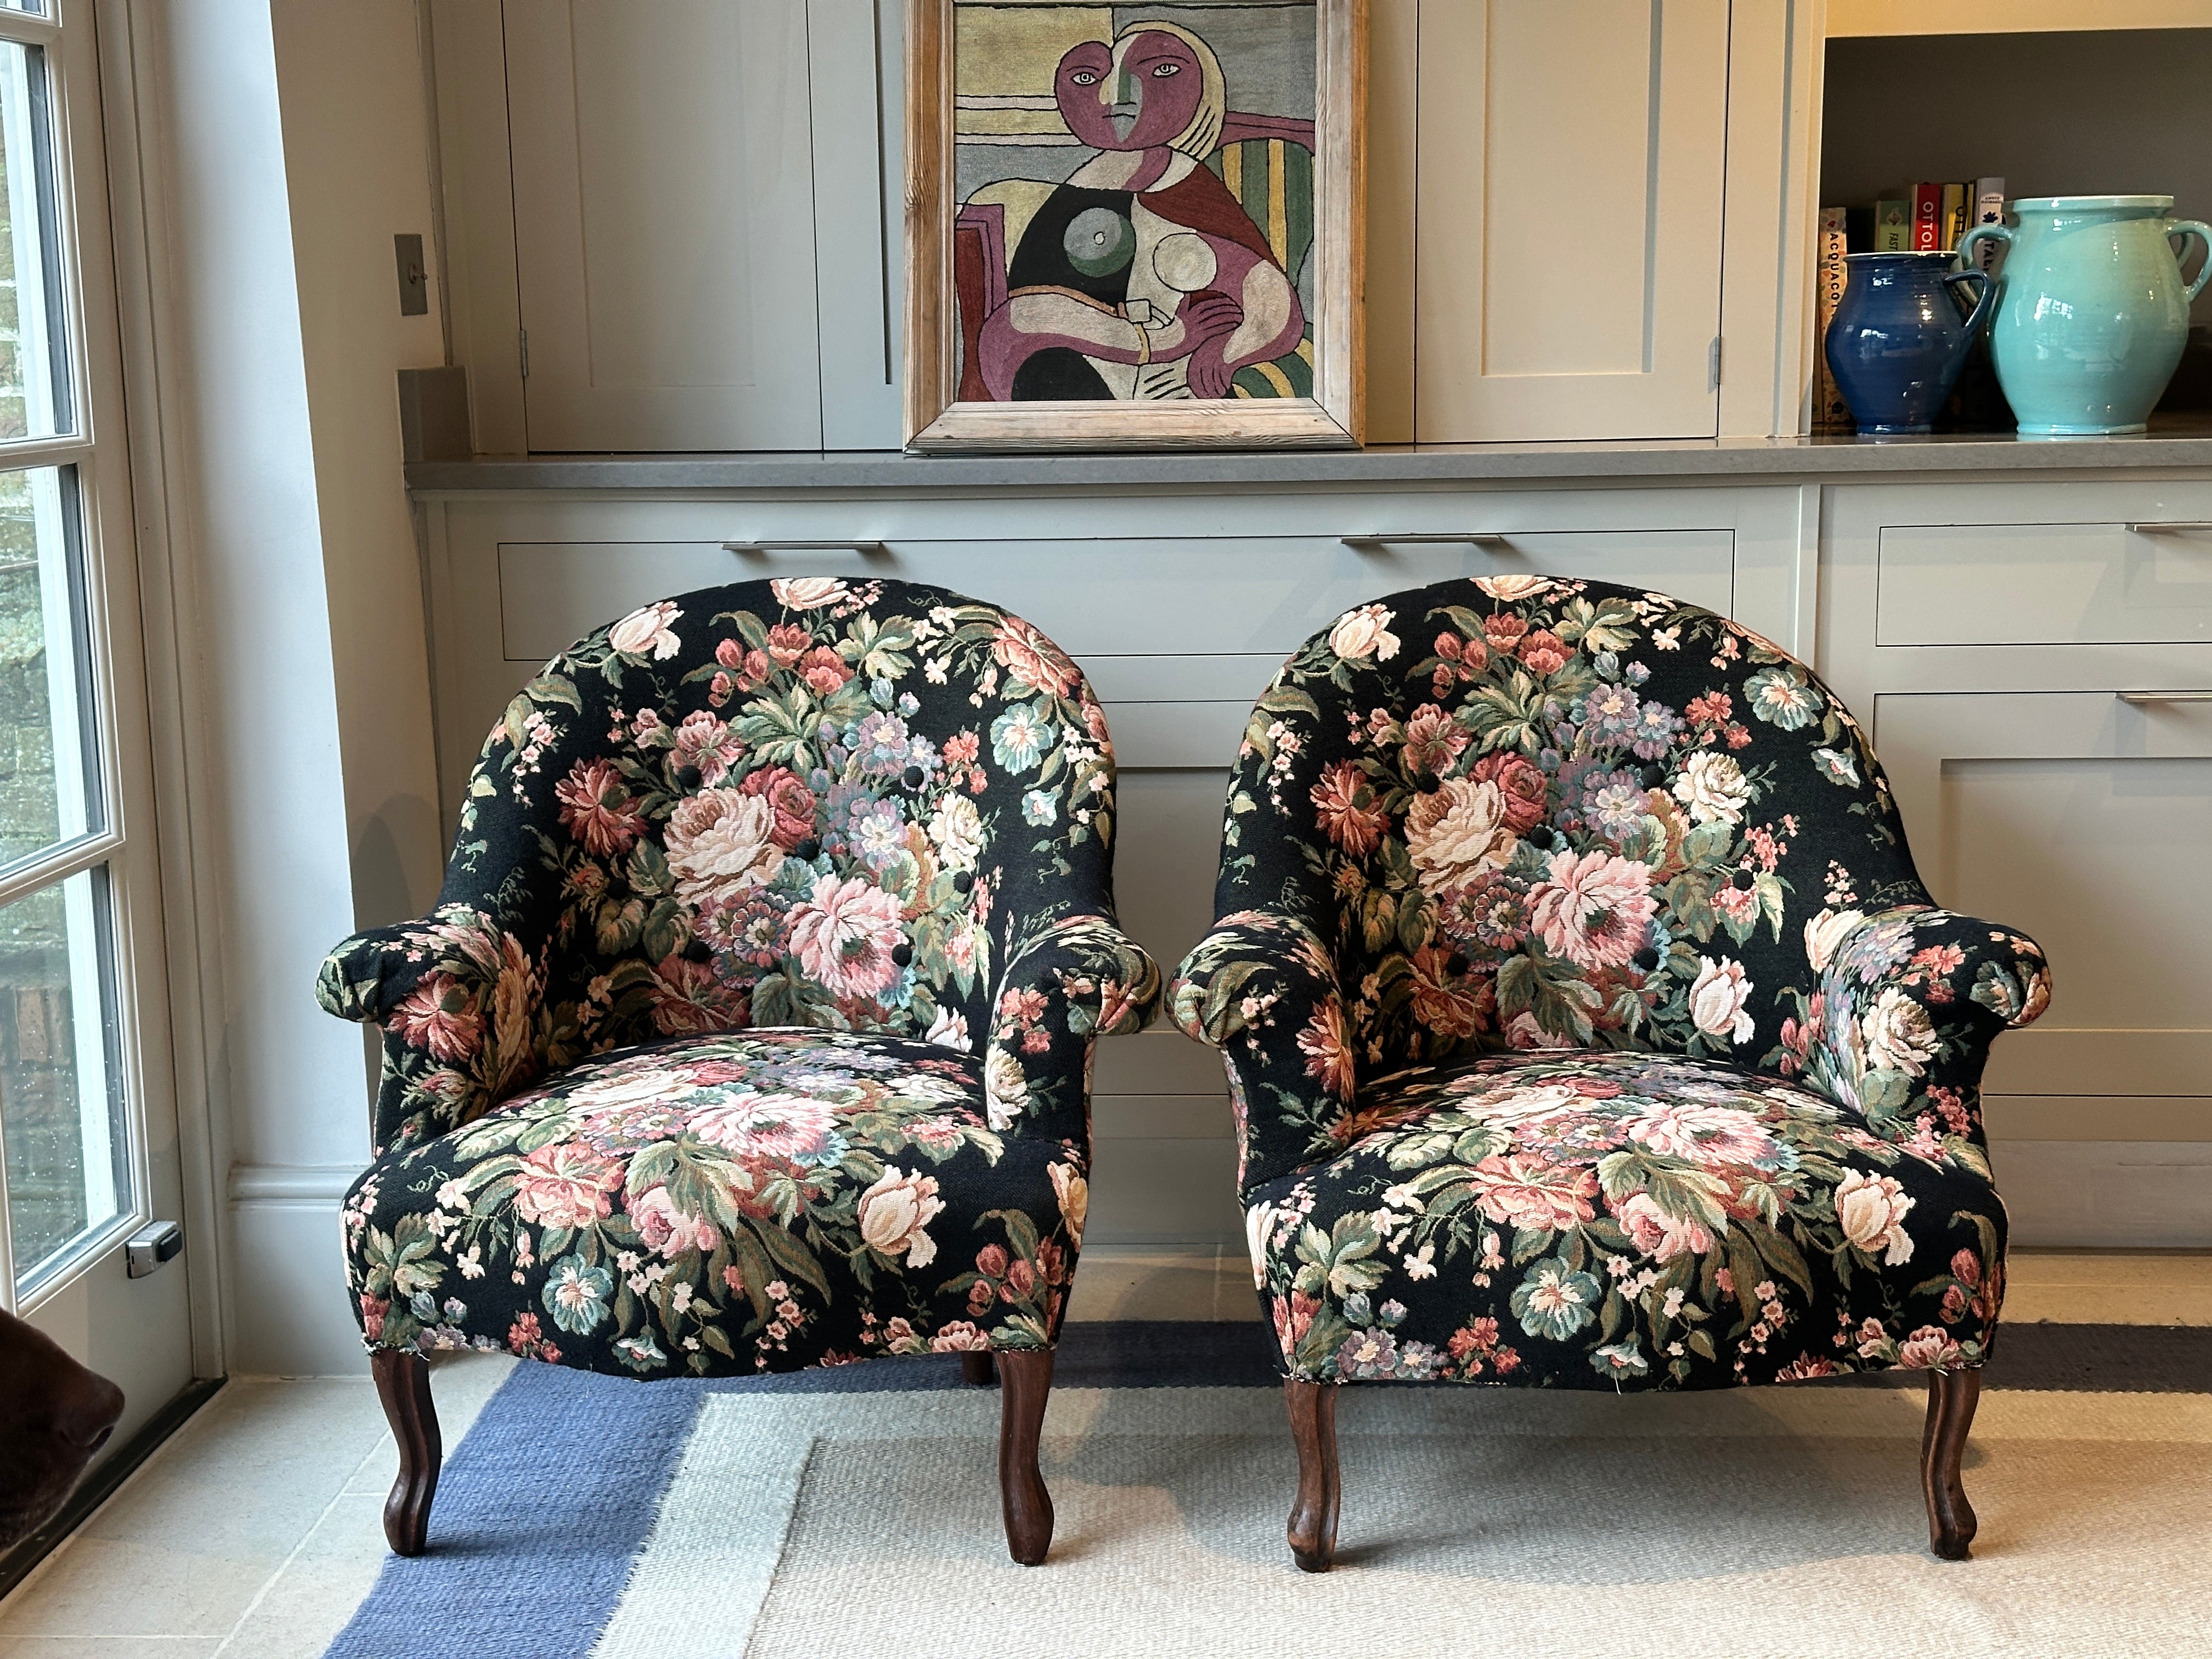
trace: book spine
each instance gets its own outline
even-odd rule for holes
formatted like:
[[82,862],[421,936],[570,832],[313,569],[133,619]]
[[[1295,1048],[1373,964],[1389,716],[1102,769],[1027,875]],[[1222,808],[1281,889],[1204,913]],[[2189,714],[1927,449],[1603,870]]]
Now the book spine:
[[[1984,177],[1976,180],[1974,222],[1976,225],[2002,224],[2005,207],[2005,180],[2001,177]],[[1999,255],[1999,244],[1990,241],[1981,244],[1976,250],[1977,261],[1981,269],[1987,270],[1994,265]]]
[[1905,252],[1911,249],[1911,204],[1909,200],[1893,198],[1881,201],[1876,204],[1873,251],[1877,252]]
[[1849,410],[1828,368],[1825,350],[1826,335],[1843,295],[1847,279],[1845,256],[1848,250],[1847,210],[1840,207],[1820,210],[1817,272],[1814,396],[1812,412],[1814,430],[1847,428],[1852,423]]
[[1934,183],[1922,183],[1913,185],[1911,198],[1912,209],[1912,252],[1941,251],[1942,185]]
[[1941,248],[1947,252],[1955,250],[1971,222],[1973,185],[1967,183],[1947,183],[1942,187],[1942,231]]

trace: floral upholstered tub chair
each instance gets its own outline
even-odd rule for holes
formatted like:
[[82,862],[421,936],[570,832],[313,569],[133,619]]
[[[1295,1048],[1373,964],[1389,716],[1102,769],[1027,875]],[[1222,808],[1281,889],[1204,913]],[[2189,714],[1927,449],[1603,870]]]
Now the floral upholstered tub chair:
[[1923,1476],[1935,1553],[1963,1558],[1976,1526],[1958,1472],[2002,1298],[2007,1217],[1992,1184],[1976,1087],[1993,1036],[2038,1017],[2050,994],[2042,952],[2019,932],[1937,908],[1917,877],[1887,783],[1853,717],[1802,664],[1725,617],[1660,594],[1519,574],[1405,591],[1349,613],[1299,648],[1258,702],[1231,781],[1214,929],[1183,961],[1170,993],[1176,1023],[1224,1054],[1241,1141],[1240,1190],[1263,1309],[1273,1322],[1302,1468],[1289,1541],[1301,1567],[1331,1565],[1339,1498],[1333,1415],[1338,1385],[1377,1378],[1633,1390],[1708,1389],[1909,1366],[1931,1379]]
[[328,1012],[384,1028],[373,1161],[343,1206],[349,1284],[404,1463],[385,1516],[394,1551],[421,1551],[441,1454],[423,1354],[467,1346],[640,1379],[755,1375],[893,1355],[959,1352],[970,1382],[1003,1380],[1000,1474],[1010,1550],[1025,1564],[1043,1559],[1053,1521],[1035,1449],[1087,1206],[1089,1074],[1097,1038],[1142,1029],[1158,1006],[1158,970],[1115,926],[1111,885],[1115,769],[1103,712],[1079,668],[1031,625],[988,604],[898,581],[803,578],[711,588],[643,607],[554,659],[512,702],[472,773],[440,905],[430,917],[349,939],[324,963],[317,992]]

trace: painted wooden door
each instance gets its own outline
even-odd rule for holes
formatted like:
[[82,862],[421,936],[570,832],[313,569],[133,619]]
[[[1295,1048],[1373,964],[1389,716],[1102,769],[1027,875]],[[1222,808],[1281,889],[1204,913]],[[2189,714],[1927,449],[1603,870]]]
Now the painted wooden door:
[[608,0],[520,0],[503,8],[527,442],[532,452],[819,448],[823,432],[817,311],[806,0],[657,0],[646,7]]
[[1415,429],[1420,441],[1454,441],[1712,436],[1717,431],[1717,362],[1729,57],[1729,0],[1459,0],[1420,9],[1417,123]]

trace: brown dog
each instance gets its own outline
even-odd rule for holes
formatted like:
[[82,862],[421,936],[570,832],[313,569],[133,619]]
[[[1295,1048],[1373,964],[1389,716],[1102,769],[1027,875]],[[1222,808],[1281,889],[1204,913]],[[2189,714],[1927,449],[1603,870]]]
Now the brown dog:
[[94,1454],[106,1443],[125,1407],[124,1394],[115,1384],[76,1361],[42,1332],[11,1315],[0,1312],[0,1549],[6,1549],[33,1532],[58,1509]]

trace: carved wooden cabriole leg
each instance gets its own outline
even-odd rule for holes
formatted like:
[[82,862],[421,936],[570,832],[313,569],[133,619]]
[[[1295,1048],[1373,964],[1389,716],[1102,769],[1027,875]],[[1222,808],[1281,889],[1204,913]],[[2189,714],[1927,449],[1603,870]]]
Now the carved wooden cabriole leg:
[[380,1348],[371,1354],[372,1370],[377,1390],[399,1450],[399,1473],[384,1508],[384,1530],[392,1551],[409,1558],[422,1553],[426,1545],[428,1521],[440,1474],[442,1454],[441,1438],[430,1391],[428,1366],[422,1354]]
[[995,1354],[1002,1390],[999,1468],[1004,1520],[1010,1554],[1018,1564],[1035,1565],[1044,1561],[1054,1531],[1054,1506],[1038,1467],[1039,1439],[1054,1369],[1054,1353],[1051,1349],[1008,1350]]
[[1931,1551],[1941,1559],[1956,1560],[1968,1559],[1978,1522],[1961,1484],[1960,1463],[1978,1399],[1982,1379],[1977,1368],[1948,1374],[1931,1373],[1922,1453],[1922,1477],[1929,1517]]
[[966,1383],[978,1386],[989,1385],[997,1380],[992,1353],[988,1350],[963,1352],[961,1360],[963,1379]]
[[1334,1425],[1338,1387],[1291,1380],[1285,1382],[1285,1395],[1299,1463],[1298,1484],[1287,1528],[1288,1542],[1297,1566],[1309,1572],[1325,1572],[1332,1567],[1335,1546],[1340,1488]]

